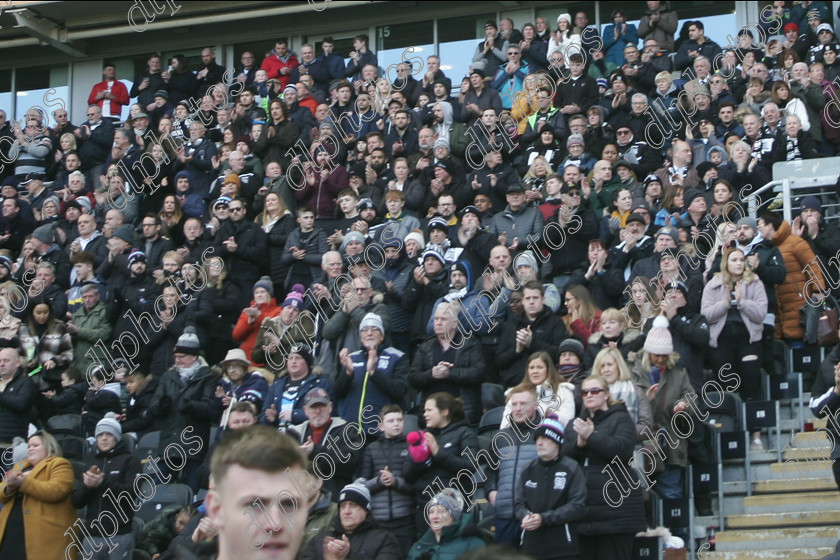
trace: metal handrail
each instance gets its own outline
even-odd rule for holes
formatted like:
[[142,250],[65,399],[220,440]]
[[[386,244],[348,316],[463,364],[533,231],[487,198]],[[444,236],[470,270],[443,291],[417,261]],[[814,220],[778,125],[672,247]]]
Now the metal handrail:
[[783,215],[785,220],[791,223],[793,216],[792,193],[796,191],[836,185],[837,181],[837,175],[823,175],[812,177],[796,178],[796,183],[793,187],[789,178],[770,181],[755,191],[746,196],[743,202],[747,205],[749,216],[756,219],[758,204],[751,201],[757,200],[758,195],[776,188],[781,187],[781,192],[783,200]]

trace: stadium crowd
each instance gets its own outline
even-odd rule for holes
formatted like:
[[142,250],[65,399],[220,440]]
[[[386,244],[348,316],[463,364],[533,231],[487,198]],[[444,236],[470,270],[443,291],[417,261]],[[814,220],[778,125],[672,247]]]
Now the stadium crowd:
[[[281,40],[262,58],[246,51],[231,75],[204,48],[199,68],[153,54],[129,91],[105,61],[102,82],[92,85],[85,121],[74,125],[60,109],[49,127],[44,112],[29,110],[22,127],[1,113],[2,213],[0,224],[0,441],[7,445],[60,415],[81,415],[83,434],[97,441],[72,485],[49,432],[32,435],[22,474],[7,477],[0,517],[0,558],[45,558],[71,544],[63,526],[50,539],[21,511],[39,499],[40,523],[51,515],[48,501],[25,475],[61,478],[63,504],[87,508],[88,519],[112,509],[101,492],[128,488],[141,469],[122,439],[160,431],[161,454],[183,443],[185,430],[204,442],[179,471],[161,463],[160,480],[173,475],[196,491],[211,486],[211,452],[228,433],[260,423],[293,436],[322,484],[308,497],[309,519],[301,551],[302,558],[455,558],[487,542],[460,473],[473,472],[494,517],[495,538],[536,558],[630,558],[634,534],[646,528],[644,476],[661,497],[682,498],[685,466],[713,461],[703,422],[686,438],[679,424],[709,383],[746,400],[760,400],[762,372],[774,372],[772,341],[802,342],[815,334],[799,318],[803,307],[822,300],[840,280],[824,273],[840,248],[840,228],[824,220],[821,199],[807,195],[792,223],[782,219],[777,199],[757,200],[758,218],[750,217],[747,195],[770,180],[773,163],[833,156],[840,150],[839,47],[825,2],[777,3],[725,48],[706,37],[703,21],[689,21],[677,32],[678,13],[666,2],[650,1],[637,29],[618,7],[600,32],[583,12],[561,14],[555,22],[487,21],[466,77],[446,76],[435,54],[419,66],[403,61],[391,83],[364,35],[356,36],[347,63],[330,37],[294,52]],[[135,547],[172,558],[176,545],[205,540],[219,531],[201,509],[173,509],[134,543],[130,516],[120,524],[116,558]],[[814,392],[822,404],[840,407],[837,350]],[[632,490],[616,506],[603,493],[614,458],[622,465]],[[485,412],[503,406],[497,429],[504,451],[477,436]],[[668,448],[656,464],[645,464],[640,449]],[[405,432],[406,413],[418,416],[423,430]],[[3,456],[4,471],[24,459],[10,449]],[[104,537],[102,526],[86,523],[92,542]],[[711,514],[711,499],[698,496],[698,513]],[[761,431],[752,433],[752,449],[764,449]],[[130,119],[120,123],[119,113],[130,103]]]

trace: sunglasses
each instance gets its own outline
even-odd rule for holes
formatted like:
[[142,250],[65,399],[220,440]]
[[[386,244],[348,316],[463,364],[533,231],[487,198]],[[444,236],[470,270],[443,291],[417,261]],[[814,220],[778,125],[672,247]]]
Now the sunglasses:
[[603,392],[603,389],[599,388],[595,388],[591,389],[582,389],[580,393],[584,396],[591,395],[595,395],[599,394]]

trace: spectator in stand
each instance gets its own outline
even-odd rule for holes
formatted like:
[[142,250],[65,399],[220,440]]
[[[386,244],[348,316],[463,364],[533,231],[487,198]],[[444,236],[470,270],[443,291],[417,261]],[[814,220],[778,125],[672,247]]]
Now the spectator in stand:
[[[583,381],[582,389],[584,408],[575,419],[566,426],[563,452],[565,456],[575,460],[586,470],[587,506],[586,516],[577,524],[583,557],[599,560],[623,559],[632,558],[633,541],[637,532],[644,529],[644,499],[635,470],[630,466],[637,437],[633,420],[624,403],[613,398],[607,380],[598,376],[592,376]],[[621,470],[629,475],[628,485],[631,489],[629,495],[611,493],[609,486],[611,480],[609,464],[616,469],[616,460],[623,466]]]
[[[811,395],[809,406],[812,413],[816,418],[835,418],[840,408],[840,344],[828,354],[821,364],[811,389]],[[837,446],[833,446],[830,454],[833,461],[832,469],[836,483],[840,489],[840,460],[840,450]],[[832,440],[837,441],[840,436],[840,429],[835,422],[829,421],[826,428]]]
[[[538,457],[526,466],[519,479],[516,495],[516,516],[522,530],[522,550],[531,557],[541,560],[579,557],[580,552],[576,522],[584,518],[587,499],[587,476],[574,460],[562,455],[564,427],[553,414],[543,421],[535,436]],[[553,483],[560,480],[564,483]]]
[[58,558],[63,554],[70,554],[73,546],[79,548],[66,528],[72,526],[76,520],[76,514],[70,498],[73,488],[73,468],[70,462],[61,456],[61,448],[53,436],[43,431],[38,431],[29,437],[26,459],[19,463],[6,475],[4,489],[0,494],[0,502],[4,506],[0,512],[0,557],[17,559]]
[[718,56],[723,54],[719,45],[705,36],[705,29],[702,21],[696,20],[688,23],[688,27],[689,39],[680,46],[674,60],[674,64],[677,70],[683,70],[691,66],[697,57],[702,56],[711,61],[717,60]]
[[519,382],[527,366],[526,355],[541,350],[547,351],[555,361],[560,342],[567,337],[567,330],[561,318],[553,314],[544,301],[544,286],[537,280],[533,280],[523,286],[523,296],[524,314],[503,324],[496,353],[496,361],[500,371],[503,384],[509,387]]
[[[662,315],[655,320],[652,328],[645,339],[643,351],[633,370],[633,382],[645,390],[653,415],[653,433],[664,430],[669,440],[667,458],[656,476],[656,489],[661,496],[667,498],[681,498],[683,494],[682,484],[684,469],[688,461],[688,441],[677,435],[672,421],[675,414],[687,408],[687,403],[697,398],[685,369],[677,366],[679,356],[674,350],[672,338],[668,328],[668,320]],[[672,446],[670,442],[676,442],[676,447]],[[657,465],[658,472],[661,466]]]
[[404,413],[398,405],[390,404],[384,406],[377,417],[381,420],[379,426],[382,436],[365,448],[360,467],[359,473],[365,480],[365,486],[371,494],[371,512],[373,517],[381,526],[394,534],[399,541],[404,554],[408,553],[416,534],[414,507],[414,488],[405,481],[404,473],[409,450],[404,431]]
[[208,412],[211,421],[227,420],[222,416],[229,408],[232,401],[238,401],[250,400],[256,404],[256,409],[260,409],[266,398],[269,389],[268,384],[261,372],[251,371],[251,364],[243,351],[237,348],[229,350],[225,358],[219,365],[224,373],[215,389],[214,397],[210,402]]
[[578,284],[566,288],[564,302],[568,312],[563,318],[568,331],[583,342],[584,346],[588,346],[589,339],[600,331],[601,321],[601,311],[596,305],[586,287]]
[[[224,82],[225,68],[219,65],[216,61],[216,57],[213,48],[205,47],[201,52],[202,68],[196,72],[197,88],[195,93],[199,96],[205,96],[211,87]],[[209,122],[206,126],[210,126]]]
[[470,424],[478,425],[482,412],[480,387],[485,375],[484,357],[479,342],[475,337],[461,331],[458,321],[460,310],[459,302],[442,302],[436,308],[433,316],[435,337],[425,341],[417,348],[408,378],[409,384],[422,392],[424,398],[433,393],[446,392],[462,399],[465,415]]
[[88,98],[88,105],[96,105],[100,107],[105,118],[109,119],[114,123],[121,121],[122,107],[129,104],[129,93],[124,84],[116,79],[116,68],[114,62],[106,61],[103,65],[103,81],[94,85]]
[[[11,442],[15,437],[25,438],[28,432],[28,423],[27,415],[37,399],[38,389],[21,364],[21,357],[17,348],[5,347],[0,350],[0,382],[4,387],[4,391],[0,395],[0,441]],[[11,452],[4,448],[0,461],[5,472],[13,466],[10,460]],[[0,518],[7,514],[1,514]],[[8,507],[3,509],[12,509]]]
[[776,314],[776,336],[789,340],[802,340],[805,334],[805,330],[800,320],[800,311],[805,304],[821,302],[826,291],[826,285],[820,266],[809,266],[816,257],[805,239],[792,234],[790,225],[779,213],[765,211],[760,214],[758,222],[758,230],[764,239],[769,240],[779,249],[787,271],[785,281],[776,288],[778,303]]
[[510,427],[512,421],[516,422],[513,396],[524,391],[531,395],[536,394],[536,408],[540,413],[540,417],[544,418],[551,414],[555,414],[560,421],[568,422],[575,416],[575,386],[571,383],[564,381],[547,351],[539,351],[530,355],[527,362],[525,374],[519,384],[506,391],[506,400],[505,409],[500,428],[505,429]]
[[432,554],[438,558],[459,558],[468,551],[483,549],[487,544],[484,537],[475,525],[474,513],[466,509],[463,498],[458,491],[451,488],[446,488],[433,497],[427,505],[427,518],[429,529],[411,549],[407,560],[416,560],[427,557]]
[[[741,376],[740,395],[744,401],[755,401],[761,399],[761,353],[762,323],[766,315],[767,301],[764,285],[746,264],[745,253],[736,247],[724,251],[721,263],[721,272],[715,275],[704,288],[701,313],[709,322],[710,345],[717,350],[710,355],[713,371],[723,374],[727,363]],[[764,449],[758,432],[753,432],[751,447],[758,450]]]
[[100,523],[86,523],[86,528],[90,535],[81,543],[84,550],[94,550],[98,547],[118,547],[120,554],[131,555],[135,546],[132,522],[135,512],[130,508],[126,511],[122,510],[118,502],[105,499],[105,492],[111,492],[116,496],[138,494],[134,484],[135,478],[142,473],[142,466],[139,459],[133,456],[122,439],[122,430],[118,419],[114,417],[105,417],[97,423],[95,432],[96,446],[94,455],[85,461],[86,469],[76,481],[77,483],[72,495],[73,506],[79,509],[86,508],[90,513],[86,519],[95,520],[109,514],[117,523],[115,536],[103,534],[104,528]]
[[232,334],[234,341],[241,343],[240,348],[245,352],[246,356],[251,356],[253,351],[260,328],[265,319],[279,315],[281,311],[274,298],[273,285],[269,277],[263,276],[253,286],[253,299],[250,306],[242,310]]
[[287,426],[300,424],[308,420],[304,409],[306,397],[313,389],[320,388],[326,391],[330,392],[330,382],[326,377],[312,372],[312,364],[313,358],[311,348],[305,344],[296,344],[289,347],[284,358],[281,371],[284,375],[277,375],[265,398],[260,419],[262,423],[278,427],[283,432]]
[[371,65],[377,68],[377,59],[375,53],[369,50],[369,37],[365,34],[360,34],[354,37],[353,44],[353,48],[348,55],[349,60],[345,69],[344,76],[355,81],[362,79],[362,71],[366,66]]
[[196,94],[197,86],[197,80],[196,76],[188,67],[185,55],[178,54],[171,58],[167,70],[161,74],[166,84],[166,90],[168,94],[168,102],[174,106],[182,101],[191,99]]
[[638,36],[645,40],[645,47],[647,47],[647,41],[650,39],[656,40],[657,46],[661,45],[662,49],[666,53],[674,51],[674,34],[676,33],[678,21],[678,16],[676,11],[671,9],[670,2],[654,0],[647,2],[647,9],[645,13],[641,18],[638,31]]
[[447,393],[434,393],[425,400],[423,416],[425,424],[425,432],[420,432],[422,439],[419,444],[428,446],[428,453],[412,453],[405,475],[407,481],[412,484],[415,490],[417,527],[422,527],[425,522],[426,505],[430,500],[428,488],[433,488],[435,478],[448,480],[462,469],[474,468],[469,458],[478,448],[479,444],[477,436],[464,417],[462,400],[453,397]]
[[361,457],[357,451],[362,448],[358,428],[339,417],[332,416],[333,408],[330,396],[324,388],[316,387],[305,395],[304,410],[307,420],[300,424],[290,427],[287,432],[299,445],[301,450],[312,460],[322,454],[327,455],[336,467],[333,477],[325,481],[326,488],[331,492],[333,501],[338,503],[340,490],[350,481]]
[[644,390],[633,382],[630,370],[624,357],[619,347],[605,347],[598,352],[592,367],[592,377],[602,377],[608,386],[611,398],[617,402],[623,402],[636,427],[637,440],[643,439],[645,429],[650,429],[652,425],[652,412]]

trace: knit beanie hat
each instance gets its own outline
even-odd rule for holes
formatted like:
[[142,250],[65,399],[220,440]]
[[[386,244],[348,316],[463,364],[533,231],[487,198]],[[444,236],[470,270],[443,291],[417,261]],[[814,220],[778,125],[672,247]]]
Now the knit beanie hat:
[[303,303],[303,296],[305,289],[303,285],[299,284],[294,284],[291,290],[287,295],[283,303],[283,307],[301,308]]
[[404,240],[407,242],[408,240],[413,239],[421,248],[425,246],[426,242],[422,234],[417,232],[412,232],[407,235]]
[[564,427],[556,414],[552,413],[546,418],[538,429],[535,435],[547,437],[559,445],[562,445],[564,434]]
[[307,345],[302,343],[298,343],[291,347],[288,353],[289,355],[293,354],[297,354],[301,356],[307,363],[310,368],[312,367],[313,363],[312,352],[311,348]]
[[446,488],[434,496],[428,503],[425,510],[428,511],[435,506],[441,506],[445,508],[455,521],[458,521],[463,512],[465,504],[463,498],[459,492],[451,488]]
[[514,268],[517,269],[520,267],[525,266],[530,267],[537,271],[539,270],[537,260],[533,253],[529,250],[525,250],[517,256],[514,260]]
[[359,505],[367,511],[370,511],[370,504],[371,496],[370,492],[364,484],[364,479],[358,479],[355,481],[345,486],[340,492],[338,502],[340,504],[346,501],[350,501]]
[[122,436],[122,428],[116,416],[113,412],[109,412],[96,424],[95,431],[95,436],[97,437],[103,433],[110,433],[119,441]]
[[364,236],[358,231],[354,231],[347,234],[342,242],[340,246],[340,251],[343,253],[345,250],[347,245],[352,242],[358,242],[364,244],[365,240]]
[[32,237],[41,242],[48,244],[53,244],[54,234],[52,226],[48,225],[43,225],[33,230]]
[[574,338],[566,338],[560,345],[558,349],[558,356],[565,352],[571,352],[577,356],[582,364],[584,357],[584,347],[582,343],[578,340]]
[[254,284],[253,288],[254,292],[257,288],[263,288],[268,292],[271,297],[274,297],[274,289],[272,279],[268,276],[263,276]]
[[758,230],[757,220],[748,216],[742,218],[737,222],[737,226],[746,225],[752,229],[757,232]]
[[147,258],[144,252],[137,250],[133,250],[129,255],[127,261],[127,267],[130,269],[134,263],[140,261],[147,262]]
[[360,334],[365,328],[372,327],[377,328],[383,335],[385,334],[383,322],[380,316],[375,313],[370,312],[365,315],[360,323],[359,328]]
[[174,352],[198,356],[200,349],[200,343],[194,327],[188,325],[184,330],[182,335],[178,339],[174,348]]
[[671,334],[669,330],[669,322],[664,316],[660,315],[654,319],[652,330],[651,328],[644,343],[644,350],[650,354],[659,355],[670,355],[673,351],[673,342]]

